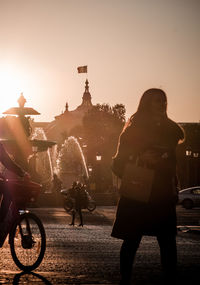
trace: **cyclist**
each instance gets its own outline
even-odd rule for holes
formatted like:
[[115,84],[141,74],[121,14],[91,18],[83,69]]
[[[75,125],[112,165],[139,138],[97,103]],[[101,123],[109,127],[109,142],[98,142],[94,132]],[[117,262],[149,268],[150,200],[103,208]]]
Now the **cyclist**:
[[[9,155],[6,151],[3,145],[0,142],[0,162],[9,170],[18,176],[28,180],[30,179],[30,175],[25,171],[17,164],[11,159]],[[3,175],[0,174],[0,224],[2,224],[6,215],[8,207],[9,207],[11,200],[11,199],[10,195],[5,186],[3,178]]]

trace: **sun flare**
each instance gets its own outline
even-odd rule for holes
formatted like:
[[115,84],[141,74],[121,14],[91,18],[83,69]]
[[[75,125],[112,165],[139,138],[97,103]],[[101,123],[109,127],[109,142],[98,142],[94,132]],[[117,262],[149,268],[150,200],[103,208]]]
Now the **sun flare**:
[[0,111],[0,115],[9,108],[11,107],[18,106],[18,105],[17,101],[20,95],[20,94],[23,90],[23,85],[22,78],[19,72],[17,72],[13,69],[6,68],[2,68],[0,71],[0,96],[1,100]]

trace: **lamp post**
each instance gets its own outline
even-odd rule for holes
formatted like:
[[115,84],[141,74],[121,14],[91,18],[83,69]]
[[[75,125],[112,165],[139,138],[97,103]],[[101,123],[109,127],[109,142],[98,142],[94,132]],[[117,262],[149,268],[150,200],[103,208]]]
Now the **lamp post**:
[[192,152],[190,149],[188,149],[185,151],[186,159],[186,184],[188,188],[190,185],[190,159]]
[[101,161],[102,157],[101,154],[97,153],[96,156],[96,161]]
[[36,164],[37,157],[38,147],[36,146],[32,146],[32,155],[30,155],[28,159],[29,169],[30,172],[34,179],[37,175]]
[[89,175],[90,177],[92,173],[92,169],[93,170],[91,165],[88,165],[88,169]]
[[199,174],[198,176],[199,169],[199,157],[200,153],[198,151],[194,151],[193,153],[194,167],[194,181],[195,185],[198,185],[199,183]]
[[100,170],[101,166],[101,163],[102,157],[100,153],[98,151],[96,154],[96,180],[97,190],[98,188],[101,193],[101,168]]
[[36,146],[32,146],[32,150],[33,154],[36,154],[38,150],[38,147]]
[[187,150],[186,151],[186,156],[188,157],[192,155],[192,151],[189,149]]
[[188,150],[187,148],[185,155],[186,153],[186,157],[187,177],[187,187],[193,186],[197,185],[199,181],[198,180],[199,162],[200,152],[198,151],[193,151],[189,148]]

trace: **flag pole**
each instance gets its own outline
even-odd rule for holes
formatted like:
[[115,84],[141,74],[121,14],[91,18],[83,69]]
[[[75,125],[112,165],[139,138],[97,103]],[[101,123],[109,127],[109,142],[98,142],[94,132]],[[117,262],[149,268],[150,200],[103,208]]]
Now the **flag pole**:
[[86,75],[86,80],[88,80],[88,66],[86,72],[86,73],[85,77]]
[[88,75],[88,67],[86,64],[85,66],[81,66],[77,67],[78,74],[79,73],[86,73],[86,80],[89,80],[87,79]]

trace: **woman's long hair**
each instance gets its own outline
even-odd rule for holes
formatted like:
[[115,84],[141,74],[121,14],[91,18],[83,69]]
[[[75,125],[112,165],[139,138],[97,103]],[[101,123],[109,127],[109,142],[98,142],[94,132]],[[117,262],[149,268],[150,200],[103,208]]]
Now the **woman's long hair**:
[[[131,117],[127,123],[126,123],[122,132],[123,133],[127,128],[135,125],[144,126],[150,130],[151,128],[154,124],[153,120],[154,116],[154,109],[152,103],[156,98],[160,100],[162,111],[161,121],[162,120],[168,120],[167,111],[167,98],[166,94],[162,89],[152,88],[144,92],[140,100],[137,111]],[[184,131],[179,125],[179,143],[182,143],[184,140]]]
[[152,104],[153,100],[155,100],[155,98],[159,98],[164,106],[165,106],[164,110],[163,110],[165,115],[166,115],[167,107],[167,98],[166,94],[163,90],[155,88],[151,88],[144,92],[141,98],[138,106],[137,113],[141,114],[146,115],[152,114],[154,110],[153,111]]
[[152,88],[147,90],[143,93],[143,94],[140,100],[137,111],[131,117],[129,121],[126,125],[125,128],[132,124],[134,120],[134,122],[143,122],[151,120],[153,116],[154,112],[154,110],[152,104],[153,100],[155,100],[155,98],[159,98],[160,99],[162,103],[163,113],[163,118],[167,118],[167,98],[166,94],[162,89]]

